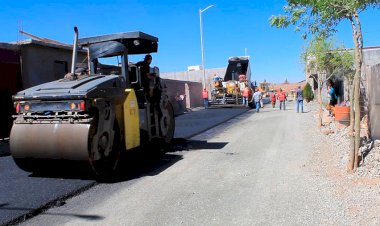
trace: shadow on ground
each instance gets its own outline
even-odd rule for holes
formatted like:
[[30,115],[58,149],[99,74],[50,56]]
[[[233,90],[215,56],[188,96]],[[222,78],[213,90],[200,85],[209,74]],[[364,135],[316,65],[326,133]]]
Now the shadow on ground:
[[222,149],[229,143],[227,142],[211,142],[200,140],[189,140],[182,138],[177,138],[175,139],[174,139],[169,150],[166,151],[170,152],[183,151],[203,150],[217,150]]
[[174,164],[182,159],[182,156],[174,153],[167,153],[157,147],[153,148],[149,147],[144,150],[138,149],[130,151],[124,154],[120,160],[117,168],[115,174],[107,178],[100,178],[93,172],[89,163],[87,162],[80,162],[50,161],[44,164],[38,172],[33,172],[28,176],[32,177],[53,178],[66,179],[94,180],[98,183],[112,183],[126,181],[146,176],[153,176],[162,172]]
[[[5,211],[26,211],[30,212],[30,216],[27,215],[22,218],[26,219],[31,217],[32,216],[43,213],[43,214],[47,215],[58,216],[63,216],[74,217],[88,220],[95,221],[104,219],[104,217],[99,215],[84,214],[64,213],[45,212],[48,208],[52,207],[52,205],[48,206],[49,207],[45,206],[38,209],[31,208],[15,207],[11,207],[9,203],[0,203],[0,210]],[[23,219],[17,219],[7,223],[7,225],[11,225],[19,223],[23,221]],[[60,205],[64,205],[65,203],[60,201]],[[54,205],[57,206],[59,205]]]
[[101,183],[112,183],[125,181],[145,176],[153,176],[159,174],[179,161],[183,159],[182,155],[175,152],[182,151],[207,150],[217,150],[222,149],[229,143],[225,142],[211,142],[199,140],[189,140],[182,138],[175,138],[170,145],[152,145],[141,148],[135,150],[129,151],[122,156],[115,174],[112,178],[107,180],[98,178],[92,171],[88,162],[80,162],[50,161],[42,166],[39,172],[35,172],[29,175],[31,177],[59,178],[64,179],[71,179],[94,180]]

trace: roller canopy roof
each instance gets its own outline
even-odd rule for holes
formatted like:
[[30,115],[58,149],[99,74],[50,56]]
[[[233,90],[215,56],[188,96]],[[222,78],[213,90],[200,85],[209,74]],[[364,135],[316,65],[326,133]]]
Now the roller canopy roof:
[[[79,39],[79,45],[83,47],[88,47],[95,46],[99,47],[103,45],[99,43],[112,43],[117,42],[123,44],[127,49],[129,54],[146,54],[150,53],[157,52],[158,48],[158,38],[139,31],[137,32],[129,32],[113,34],[104,35]],[[114,47],[118,46],[114,44]],[[119,49],[120,47],[116,48]]]

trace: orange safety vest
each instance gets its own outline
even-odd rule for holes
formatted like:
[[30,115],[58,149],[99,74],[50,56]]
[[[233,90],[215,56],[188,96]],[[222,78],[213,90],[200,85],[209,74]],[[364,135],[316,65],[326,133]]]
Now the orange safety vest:
[[250,93],[250,89],[249,88],[245,88],[243,91],[243,97],[249,97]]
[[208,91],[207,90],[203,90],[202,93],[202,97],[205,98],[203,99],[208,98]]
[[286,96],[285,91],[284,93],[283,91],[279,93],[278,96],[278,97],[280,101],[284,101],[286,98]]

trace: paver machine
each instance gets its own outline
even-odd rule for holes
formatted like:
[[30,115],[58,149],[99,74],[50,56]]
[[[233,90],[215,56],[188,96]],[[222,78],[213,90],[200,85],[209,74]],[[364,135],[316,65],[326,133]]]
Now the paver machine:
[[[115,169],[122,152],[135,149],[145,142],[150,142],[158,140],[164,143],[170,143],[173,137],[175,125],[173,109],[166,93],[166,85],[159,77],[159,68],[150,68],[150,72],[154,79],[153,92],[147,92],[141,83],[143,75],[137,65],[128,62],[128,55],[135,54],[145,54],[157,52],[158,46],[158,38],[141,32],[129,32],[78,39],[78,31],[75,27],[73,55],[71,73],[66,74],[62,79],[40,85],[18,92],[13,98],[17,114],[10,135],[10,147],[11,153],[16,163],[21,169],[32,172],[38,170],[41,164],[58,160],[67,160],[71,162],[89,162],[93,170],[100,176],[112,175]],[[100,66],[99,59],[120,56],[121,62],[109,73]],[[76,67],[76,59],[78,47],[88,52],[88,63],[81,68]]]
[[223,79],[219,78],[214,79],[214,87],[211,93],[211,104],[242,104],[242,91],[246,86],[251,87],[251,74],[249,60],[249,56],[244,56],[242,57],[229,57],[228,64],[225,75]]

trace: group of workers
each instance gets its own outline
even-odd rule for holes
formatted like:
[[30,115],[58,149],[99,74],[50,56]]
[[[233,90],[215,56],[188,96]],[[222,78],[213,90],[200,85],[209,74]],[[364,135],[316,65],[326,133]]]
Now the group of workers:
[[[258,88],[256,88],[254,94],[253,92],[252,97],[250,101],[249,98],[251,95],[251,90],[248,86],[243,90],[242,94],[243,98],[243,105],[247,107],[248,107],[249,102],[252,102],[257,112],[263,107],[263,100],[262,102],[263,96],[261,92],[260,92]],[[272,107],[275,108],[277,100],[280,102],[279,105],[280,110],[286,110],[286,106],[287,96],[286,92],[280,88],[276,93],[273,89],[270,96]],[[296,111],[304,113],[303,108],[303,92],[300,86],[299,86],[295,92],[296,96],[296,105],[297,103]]]
[[[272,90],[271,99],[272,107],[274,108],[276,104],[276,100],[279,100],[280,102],[280,110],[286,110],[286,106],[287,96],[286,92],[284,91],[280,88],[279,92],[277,92],[277,93]],[[301,112],[302,113],[304,112],[303,107],[303,91],[301,88],[301,86],[298,86],[297,90],[295,92],[296,110],[297,113]]]
[[272,90],[271,97],[270,95],[272,107],[275,108],[276,103],[277,99],[280,103],[279,108],[280,106],[280,110],[286,110],[286,106],[287,96],[286,92],[284,91],[280,88],[278,92],[274,92],[274,90]]

